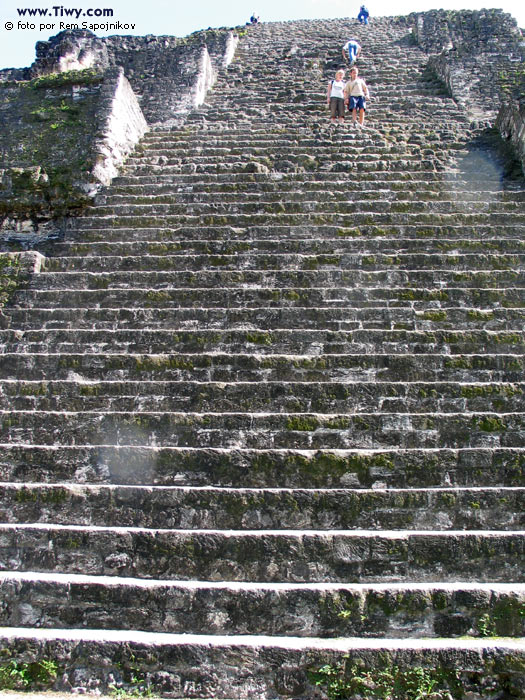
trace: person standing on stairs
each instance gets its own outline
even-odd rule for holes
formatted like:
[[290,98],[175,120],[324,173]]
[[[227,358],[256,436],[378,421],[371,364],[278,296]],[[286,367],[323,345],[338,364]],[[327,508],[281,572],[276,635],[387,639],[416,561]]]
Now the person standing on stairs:
[[366,7],[365,5],[361,5],[359,13],[357,17],[358,21],[362,24],[368,25],[369,12]]
[[337,124],[337,118],[340,124],[344,124],[344,114],[345,106],[344,91],[346,86],[345,79],[345,71],[341,69],[336,72],[334,81],[333,79],[328,83],[327,96],[327,103],[330,109],[331,119],[331,124]]
[[[344,91],[344,97],[349,109],[352,113],[352,123],[364,129],[364,119],[366,107],[366,100],[370,97],[368,88],[364,79],[358,77],[358,68],[355,66],[350,69],[350,79],[346,84]],[[356,123],[358,110],[359,112],[359,122]]]
[[361,47],[357,40],[352,38],[342,47],[342,55],[344,60],[348,62],[351,67],[354,64],[360,56],[361,52]]

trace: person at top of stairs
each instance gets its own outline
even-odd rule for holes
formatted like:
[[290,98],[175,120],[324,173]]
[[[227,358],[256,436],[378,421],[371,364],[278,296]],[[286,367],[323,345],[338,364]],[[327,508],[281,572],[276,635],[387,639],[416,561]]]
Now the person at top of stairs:
[[345,101],[347,102],[349,110],[352,112],[352,123],[355,124],[357,117],[357,110],[359,110],[359,126],[364,128],[364,118],[366,107],[366,100],[370,97],[367,85],[364,79],[358,77],[358,70],[355,65],[350,72],[350,79],[347,83],[344,90]]
[[368,24],[369,12],[365,5],[361,5],[359,13],[357,17],[357,18],[361,24],[369,25]]
[[361,46],[355,38],[351,38],[342,48],[342,55],[345,61],[349,61],[348,62],[351,67],[360,56],[361,52]]
[[340,124],[344,124],[344,111],[345,105],[344,92],[346,85],[344,78],[345,74],[344,70],[341,69],[336,71],[335,79],[330,81],[329,80],[327,92],[327,104],[329,105],[331,117],[331,123],[336,124],[338,118]]

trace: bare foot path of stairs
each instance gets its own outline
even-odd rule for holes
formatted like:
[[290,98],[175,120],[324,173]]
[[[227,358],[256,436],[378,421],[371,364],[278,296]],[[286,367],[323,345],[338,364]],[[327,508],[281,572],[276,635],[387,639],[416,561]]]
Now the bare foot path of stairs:
[[[6,310],[11,326],[0,331],[0,493],[0,667],[30,670],[56,691],[148,694],[177,698],[326,698],[318,669],[346,664],[348,676],[382,671],[442,673],[453,696],[504,698],[525,697],[524,369],[525,221],[523,181],[505,181],[495,153],[480,145],[482,134],[425,69],[427,57],[413,44],[405,22],[382,17],[366,28],[329,20],[263,24],[249,30],[206,101],[180,129],[156,128],[147,134],[117,178],[85,216],[70,221],[64,240],[47,251],[44,267]],[[360,69],[372,92],[366,130],[330,126],[324,97],[350,31],[364,44]]]

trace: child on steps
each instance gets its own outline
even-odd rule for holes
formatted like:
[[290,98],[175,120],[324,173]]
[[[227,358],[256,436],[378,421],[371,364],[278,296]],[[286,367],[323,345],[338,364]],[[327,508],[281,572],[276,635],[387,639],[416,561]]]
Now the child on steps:
[[327,104],[330,106],[331,120],[332,125],[337,123],[337,117],[340,124],[344,124],[344,111],[345,105],[344,92],[346,84],[344,79],[345,75],[344,70],[340,69],[335,73],[335,79],[328,83],[327,96]]

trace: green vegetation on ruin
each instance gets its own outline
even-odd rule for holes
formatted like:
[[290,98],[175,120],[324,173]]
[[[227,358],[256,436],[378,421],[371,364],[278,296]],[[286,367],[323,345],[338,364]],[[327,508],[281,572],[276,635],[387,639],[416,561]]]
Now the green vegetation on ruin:
[[[59,670],[57,663],[49,659],[43,659],[39,661],[29,662],[23,662],[11,659],[6,662],[0,662],[0,690],[5,691],[40,691],[50,689],[54,684],[58,676]],[[9,649],[2,649],[0,652],[0,658],[7,658],[11,655]]]
[[432,698],[432,700],[450,700],[451,697],[458,698],[462,696],[459,672],[445,669],[430,669],[419,667],[403,669],[396,665],[387,664],[381,669],[369,668],[362,664],[349,664],[347,655],[342,663],[327,664],[309,672],[310,681],[317,687],[322,689],[330,700],[359,697],[369,700],[423,700]]
[[9,301],[19,284],[20,270],[21,269],[19,256],[15,254],[0,254],[0,315],[2,309]]
[[8,215],[27,218],[43,218],[83,209],[89,201],[79,183],[85,183],[93,167],[92,150],[100,84],[103,78],[101,74],[91,70],[51,74],[25,82],[0,84],[0,105],[11,127],[0,134],[0,145],[5,163],[9,164],[4,176],[4,183],[0,190],[0,217]]

